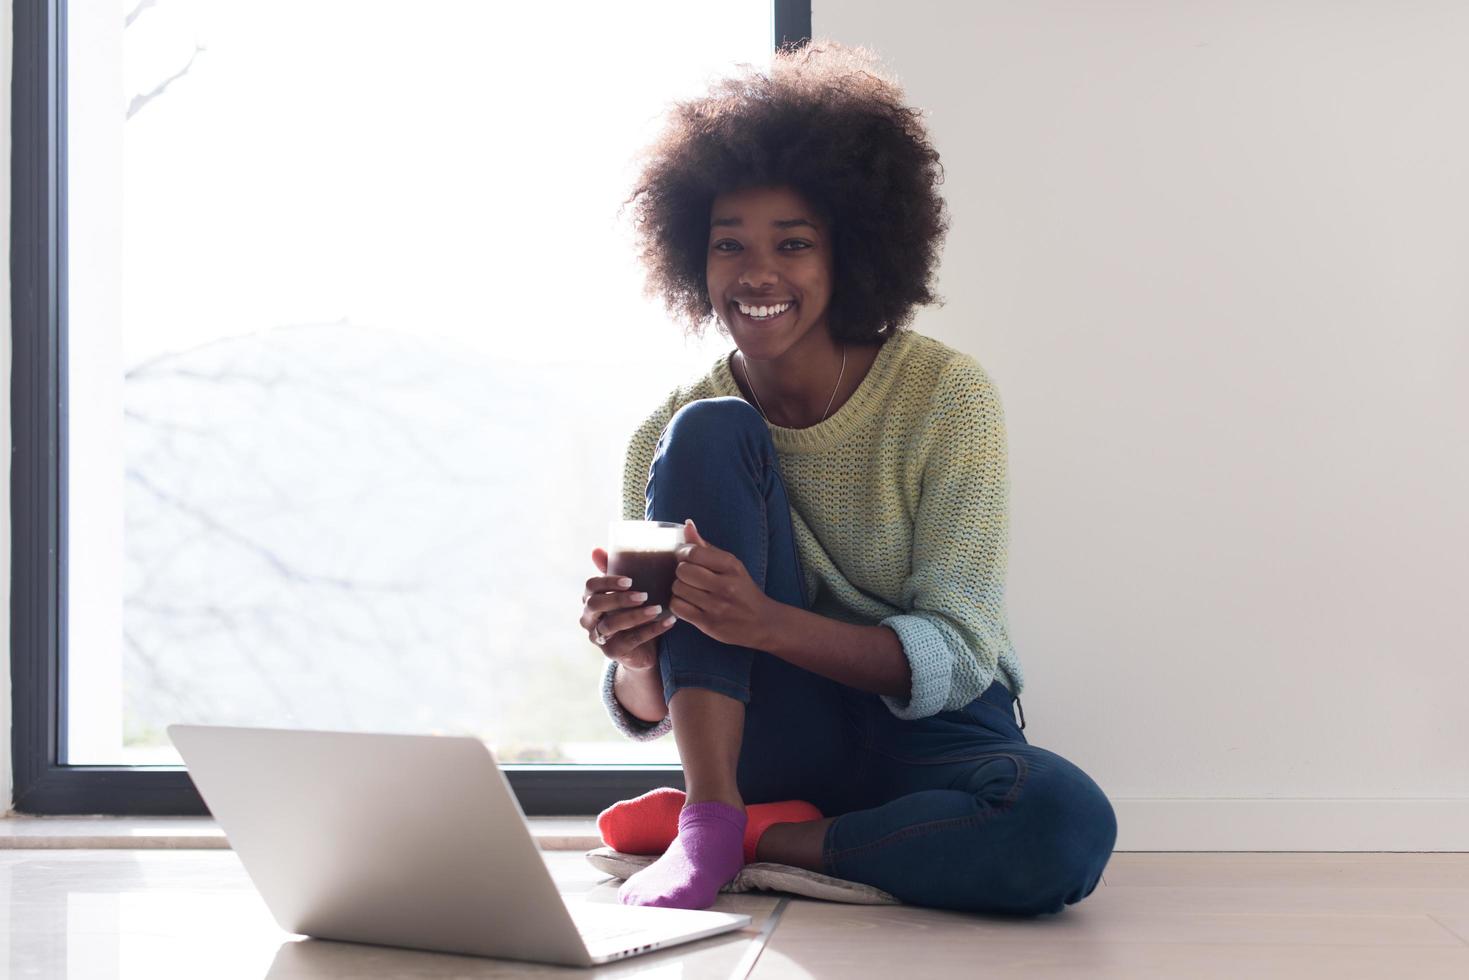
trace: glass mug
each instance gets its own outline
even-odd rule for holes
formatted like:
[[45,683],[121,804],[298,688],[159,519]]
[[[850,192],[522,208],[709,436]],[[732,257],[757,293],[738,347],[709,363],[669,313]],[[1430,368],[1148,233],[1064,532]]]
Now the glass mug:
[[671,599],[678,559],[676,549],[686,543],[684,524],[645,520],[617,520],[609,524],[608,562],[607,575],[632,578],[631,591],[647,592],[648,598],[643,605],[658,604],[666,612]]

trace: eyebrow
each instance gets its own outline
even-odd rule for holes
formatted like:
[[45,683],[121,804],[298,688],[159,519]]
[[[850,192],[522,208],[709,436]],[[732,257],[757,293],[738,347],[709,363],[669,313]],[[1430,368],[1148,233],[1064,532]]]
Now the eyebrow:
[[[799,226],[804,226],[819,230],[813,222],[805,218],[798,218],[778,219],[772,221],[772,225],[782,229]],[[732,226],[738,227],[743,225],[743,220],[738,217],[715,218],[711,223],[711,227]]]

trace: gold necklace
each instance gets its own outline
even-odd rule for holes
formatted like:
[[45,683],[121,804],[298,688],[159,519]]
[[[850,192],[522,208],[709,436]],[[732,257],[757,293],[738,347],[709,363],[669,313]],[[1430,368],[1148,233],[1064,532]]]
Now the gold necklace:
[[[835,386],[825,411],[820,421],[825,421],[840,385],[844,373],[847,354],[845,344],[843,344],[843,353],[841,369]],[[740,355],[740,361],[745,374],[745,380],[751,391],[752,396],[754,396],[757,407],[768,424],[771,424],[760,403],[749,374],[747,365],[744,364],[744,356],[741,350]]]

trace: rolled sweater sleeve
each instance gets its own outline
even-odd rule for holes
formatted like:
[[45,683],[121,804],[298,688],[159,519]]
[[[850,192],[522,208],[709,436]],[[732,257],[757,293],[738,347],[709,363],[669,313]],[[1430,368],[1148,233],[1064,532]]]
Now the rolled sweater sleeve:
[[[646,491],[649,472],[658,441],[673,413],[666,404],[650,414],[638,427],[629,440],[625,458],[621,508],[623,520],[643,520],[646,515]],[[671,716],[657,723],[648,723],[630,714],[614,696],[614,682],[617,663],[609,659],[606,663],[601,684],[602,701],[614,726],[625,736],[636,741],[651,741],[671,732]]]
[[1002,406],[997,389],[973,356],[956,357],[944,370],[936,386],[919,452],[924,453],[919,500],[914,520],[911,570],[901,591],[900,606],[908,611],[880,620],[898,634],[912,672],[909,697],[881,696],[896,717],[912,720],[963,707],[982,693],[997,678],[1000,654],[1010,646],[1004,601],[1008,553],[1008,479],[1007,444]]
[[667,734],[672,729],[671,714],[656,723],[649,723],[635,717],[617,701],[614,692],[615,673],[617,665],[616,661],[608,660],[604,671],[601,694],[604,705],[615,727],[625,736],[635,741],[652,741]]

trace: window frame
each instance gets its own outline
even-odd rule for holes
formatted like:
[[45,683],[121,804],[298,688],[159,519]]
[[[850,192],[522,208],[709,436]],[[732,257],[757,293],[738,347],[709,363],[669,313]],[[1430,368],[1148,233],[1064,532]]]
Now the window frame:
[[[11,398],[11,633],[13,811],[26,814],[205,815],[209,812],[186,770],[179,766],[74,765],[58,763],[66,755],[67,561],[67,366],[66,37],[66,0],[14,0],[12,11],[11,331],[13,356]],[[505,764],[507,778],[526,815],[587,815],[661,785],[685,786],[681,765],[589,766]],[[774,44],[805,44],[811,37],[811,0],[772,0]]]

